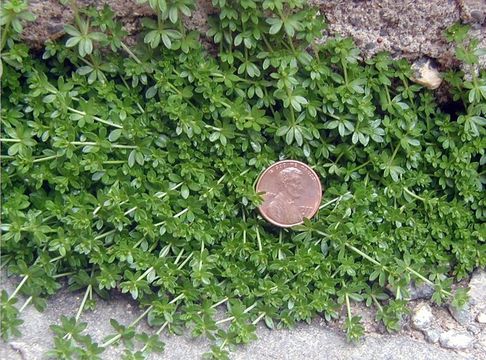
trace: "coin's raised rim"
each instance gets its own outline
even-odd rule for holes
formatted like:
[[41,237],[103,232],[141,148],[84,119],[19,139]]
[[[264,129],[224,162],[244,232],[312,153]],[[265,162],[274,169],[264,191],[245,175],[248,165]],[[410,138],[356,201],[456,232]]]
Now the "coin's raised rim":
[[[322,198],[322,185],[319,177],[317,173],[308,165],[300,161],[296,160],[282,160],[276,162],[269,166],[261,172],[256,183],[255,189],[258,193],[258,188],[262,178],[264,177],[264,175],[274,167],[281,164],[288,163],[296,163],[307,168],[314,175],[317,180],[319,191],[319,200],[316,207],[313,210],[309,218],[312,218],[317,212],[320,206]],[[290,228],[294,226],[299,225],[304,223],[304,220],[297,223],[291,224],[283,224],[278,222],[268,217],[262,210],[260,205],[258,209],[261,215],[269,222],[279,227],[286,228]]]

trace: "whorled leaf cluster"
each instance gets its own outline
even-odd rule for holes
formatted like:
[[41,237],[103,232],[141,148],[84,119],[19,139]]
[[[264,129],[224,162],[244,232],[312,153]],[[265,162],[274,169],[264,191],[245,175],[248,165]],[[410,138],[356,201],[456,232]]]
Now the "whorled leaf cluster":
[[[179,334],[186,326],[193,335],[206,335],[214,344],[206,357],[224,359],[234,345],[255,340],[255,325],[262,320],[271,328],[291,325],[320,315],[329,320],[343,316],[348,338],[357,339],[364,333],[358,316],[353,314],[352,303],[359,300],[377,308],[376,317],[390,330],[398,329],[401,317],[406,311],[407,288],[412,279],[435,286],[434,301],[451,300],[451,280],[464,278],[477,266],[485,266],[485,150],[486,77],[483,71],[466,80],[461,72],[452,71],[445,75],[453,101],[446,111],[436,104],[434,94],[411,82],[408,62],[391,60],[385,52],[366,62],[360,61],[359,52],[350,39],[333,38],[319,43],[323,19],[302,1],[212,1],[217,10],[207,35],[213,42],[216,56],[212,56],[200,45],[198,33],[184,29],[182,18],[191,14],[193,1],[148,0],[158,17],[145,20],[146,29],[135,49],[124,44],[124,32],[110,10],[80,9],[71,0],[76,22],[66,27],[66,41],[48,43],[40,59],[18,40],[20,20],[30,20],[24,1],[10,0],[3,5],[1,19],[4,29],[2,43],[2,223],[1,264],[22,280],[14,293],[1,295],[2,337],[18,335],[19,315],[30,303],[43,310],[46,297],[59,289],[61,280],[67,278],[71,289],[84,291],[78,312],[51,327],[56,336],[49,357],[97,359],[104,348],[120,341],[126,345],[126,359],[145,358],[149,352],[164,349],[158,335],[165,330]],[[325,191],[321,208],[316,217],[291,230],[279,230],[261,219],[256,209],[261,200],[253,185],[262,169],[280,159],[295,159],[308,163],[319,174]],[[139,301],[144,315],[128,326],[113,319],[114,334],[97,344],[86,332],[81,313],[95,307],[96,295],[107,297],[115,288]],[[467,29],[458,25],[445,34],[457,44],[457,58],[473,66],[484,52],[467,38]],[[144,318],[157,329],[153,334],[135,332],[136,324]],[[465,303],[465,293],[459,291],[451,301],[458,306]],[[226,307],[226,318],[217,317],[217,307]],[[18,294],[26,301],[18,306]]]

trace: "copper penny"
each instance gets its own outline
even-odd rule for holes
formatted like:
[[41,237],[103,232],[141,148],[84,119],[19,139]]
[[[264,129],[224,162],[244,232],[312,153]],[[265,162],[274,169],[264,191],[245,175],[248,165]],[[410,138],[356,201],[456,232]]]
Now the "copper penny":
[[322,189],[321,184],[317,175],[309,166],[301,162],[292,160],[284,160],[276,163],[267,168],[260,176],[255,187],[257,192],[264,192],[263,197],[264,201],[259,208],[261,215],[269,222],[280,227],[290,227],[303,223],[304,218],[312,218],[319,208],[322,196]]

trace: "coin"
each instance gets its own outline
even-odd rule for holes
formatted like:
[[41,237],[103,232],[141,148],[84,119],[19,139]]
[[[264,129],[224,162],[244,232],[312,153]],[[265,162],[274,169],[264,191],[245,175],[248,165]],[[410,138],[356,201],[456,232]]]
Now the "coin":
[[322,196],[322,189],[320,181],[316,173],[307,165],[301,162],[293,160],[285,160],[275,163],[262,172],[258,180],[256,186],[256,192],[263,192],[263,202],[259,209],[262,216],[271,223],[280,227],[291,227],[303,223],[304,218],[312,218],[319,208]]

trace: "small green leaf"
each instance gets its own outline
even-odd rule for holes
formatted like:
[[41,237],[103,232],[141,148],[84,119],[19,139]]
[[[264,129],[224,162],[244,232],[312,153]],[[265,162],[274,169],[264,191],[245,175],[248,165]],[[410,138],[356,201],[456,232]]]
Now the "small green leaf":
[[122,129],[114,129],[116,130],[112,130],[109,135],[108,138],[110,142],[116,142],[120,137],[122,133]]

